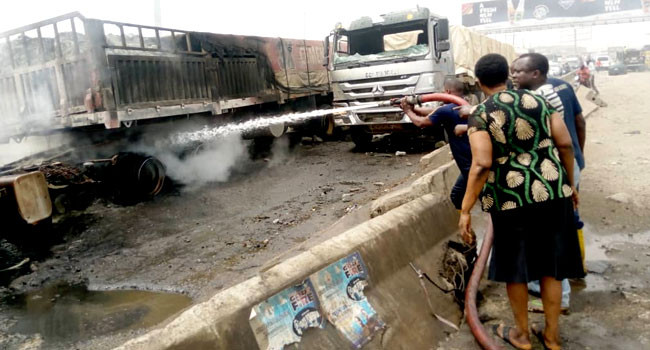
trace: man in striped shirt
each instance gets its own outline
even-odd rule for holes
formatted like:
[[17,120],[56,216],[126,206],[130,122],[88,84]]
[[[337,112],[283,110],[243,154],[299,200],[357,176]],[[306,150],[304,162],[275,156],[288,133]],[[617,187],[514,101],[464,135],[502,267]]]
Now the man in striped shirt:
[[561,99],[555,91],[553,85],[547,82],[547,77],[549,66],[548,60],[545,56],[538,53],[530,53],[522,55],[514,61],[512,65],[513,81],[517,88],[532,90],[546,99],[549,103],[558,113],[563,114],[564,110]]
[[[563,103],[555,90],[553,85],[547,81],[547,75],[549,68],[548,60],[545,56],[538,53],[529,53],[522,55],[513,62],[511,70],[515,86],[520,89],[526,89],[531,90],[545,98],[554,109],[559,113],[564,115],[564,108]],[[562,294],[561,309],[563,313],[568,312],[569,308],[571,288],[568,279],[562,280]],[[529,306],[530,311],[541,312],[543,311],[541,300],[533,300]],[[539,293],[540,289],[538,281],[529,282],[529,290]]]

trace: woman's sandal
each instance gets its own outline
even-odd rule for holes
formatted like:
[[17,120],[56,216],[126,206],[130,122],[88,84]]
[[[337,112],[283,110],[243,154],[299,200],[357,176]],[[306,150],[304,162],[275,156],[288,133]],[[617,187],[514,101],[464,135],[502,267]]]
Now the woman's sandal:
[[[535,298],[530,301],[528,305],[528,310],[529,312],[538,313],[542,313],[544,312],[542,300],[538,298]],[[568,315],[570,312],[568,307],[561,307],[560,312],[564,315]]]
[[538,327],[536,327],[536,324],[532,324],[531,327],[531,333],[537,337],[540,342],[543,346],[545,350],[561,350],[560,346],[555,347],[551,347],[547,345],[544,337],[543,330]]
[[[511,339],[510,338],[510,330],[514,328],[503,324],[499,324],[497,325],[493,325],[492,328],[492,333],[517,349],[524,350],[531,350],[532,348],[532,343],[527,346],[521,347],[513,343]],[[500,335],[499,332],[499,327],[502,327],[502,332]]]

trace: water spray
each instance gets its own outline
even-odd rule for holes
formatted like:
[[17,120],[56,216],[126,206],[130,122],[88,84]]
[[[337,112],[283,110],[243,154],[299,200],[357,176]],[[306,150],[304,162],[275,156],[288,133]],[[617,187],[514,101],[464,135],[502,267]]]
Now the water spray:
[[228,135],[233,134],[242,134],[254,130],[271,127],[280,124],[294,124],[315,118],[357,110],[376,107],[379,106],[379,103],[369,103],[357,106],[328,109],[323,109],[306,112],[292,113],[278,116],[257,118],[246,121],[240,123],[230,124],[212,128],[205,127],[201,130],[174,135],[171,140],[173,144],[186,144],[196,142],[204,142]]

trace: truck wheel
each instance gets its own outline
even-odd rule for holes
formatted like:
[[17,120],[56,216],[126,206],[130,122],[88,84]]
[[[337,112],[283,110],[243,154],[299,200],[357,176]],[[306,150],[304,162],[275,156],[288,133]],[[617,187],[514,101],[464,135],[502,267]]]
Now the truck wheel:
[[370,145],[374,136],[363,128],[353,128],[351,131],[351,138],[358,150],[363,150],[367,149]]

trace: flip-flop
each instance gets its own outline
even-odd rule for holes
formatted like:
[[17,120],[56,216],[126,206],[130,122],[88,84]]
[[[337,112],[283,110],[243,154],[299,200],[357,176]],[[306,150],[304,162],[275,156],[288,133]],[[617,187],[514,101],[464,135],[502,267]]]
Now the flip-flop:
[[[507,326],[503,324],[499,324],[497,325],[493,325],[492,327],[492,331],[494,335],[502,339],[509,344],[515,348],[521,350],[532,350],[532,344],[528,347],[520,347],[513,343],[509,337],[510,331],[513,327]],[[503,327],[502,335],[501,336],[498,332],[499,326],[504,326]]]
[[540,330],[536,325],[537,324],[532,324],[530,328],[531,329],[531,333],[536,336],[542,345],[544,349],[545,350],[561,350],[561,347],[553,348],[550,347],[546,344],[543,333],[543,329]]
[[[542,313],[544,312],[542,300],[538,298],[534,298],[529,302],[528,306],[528,310],[529,312],[538,313]],[[570,311],[568,307],[561,307],[561,311],[560,309],[562,315],[567,315],[571,312]]]

